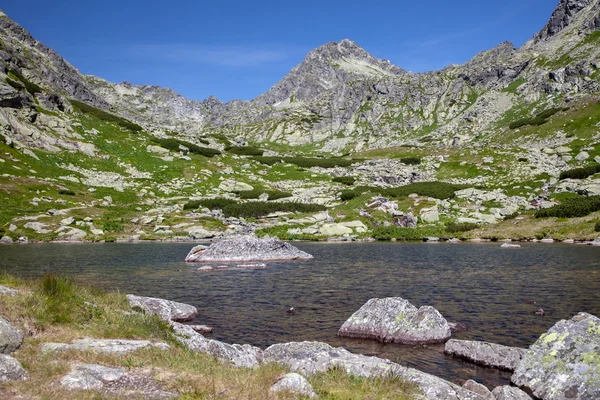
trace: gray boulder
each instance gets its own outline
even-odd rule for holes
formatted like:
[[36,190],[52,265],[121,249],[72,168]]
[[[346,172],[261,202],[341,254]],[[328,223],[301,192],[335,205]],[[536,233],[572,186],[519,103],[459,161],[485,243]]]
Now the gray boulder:
[[527,388],[533,392],[534,396],[544,399],[559,400],[574,399],[600,399],[600,318],[586,313],[580,313],[569,320],[562,320],[558,322],[544,334],[531,346],[517,366],[511,380],[517,386]]
[[22,331],[14,326],[8,321],[2,317],[0,317],[0,354],[10,354],[18,349],[21,345],[23,341],[24,336]]
[[197,246],[192,249],[185,259],[186,262],[212,262],[243,261],[261,261],[313,259],[313,256],[296,248],[288,243],[275,238],[257,238],[250,236],[236,236],[212,244],[208,248]]
[[0,244],[13,244],[13,241],[11,237],[7,236],[2,236],[0,239]]
[[493,399],[498,400],[531,400],[531,397],[526,393],[519,389],[515,387],[507,386],[501,386],[497,387],[492,391]]
[[201,353],[209,354],[222,361],[227,362],[237,367],[253,368],[258,366],[262,360],[262,350],[256,347],[249,345],[229,344],[206,338],[194,330],[191,326],[185,325],[175,322],[172,323],[178,341],[193,351]]
[[89,390],[100,391],[112,395],[124,395],[128,398],[132,397],[136,398],[153,399],[170,399],[178,396],[175,393],[164,391],[161,386],[148,377],[135,375],[128,373],[122,368],[112,368],[94,364],[81,364],[73,366],[71,372],[62,378],[60,382],[62,386],[69,390]]
[[463,388],[478,394],[487,399],[495,400],[492,394],[492,393],[486,386],[479,383],[473,380],[469,379],[463,384]]
[[504,346],[492,343],[484,342],[450,339],[445,345],[444,353],[446,354],[468,360],[480,365],[511,371],[514,371],[517,365],[527,350],[525,349]]
[[367,378],[386,376],[398,377],[416,385],[423,393],[423,398],[444,400],[448,399],[457,400],[484,400],[482,396],[439,378],[414,369],[408,368],[381,358],[354,354],[342,348],[335,348],[325,343],[313,342],[292,342],[294,343],[277,344],[269,347],[263,352],[264,362],[273,362],[286,366],[295,372],[305,375],[310,375],[321,372],[325,372],[331,368],[339,368],[350,375]]
[[13,296],[15,296],[19,294],[19,291],[5,286],[1,286],[0,284],[0,295]]
[[127,298],[132,309],[152,315],[156,315],[166,321],[188,321],[197,316],[198,315],[198,311],[196,307],[186,304],[162,299],[149,297],[137,296],[129,294]]
[[307,380],[302,376],[296,373],[288,373],[273,385],[270,389],[271,392],[289,392],[297,394],[311,398],[316,398],[317,396],[313,388]]
[[5,354],[0,354],[0,382],[27,380],[27,374],[25,370],[22,366],[19,361],[12,357]]
[[434,307],[424,306],[418,309],[407,300],[397,297],[398,298],[371,299],[349,318],[338,331],[339,336],[358,338],[375,339],[386,343],[390,342],[403,344],[434,343],[445,342],[451,335],[450,325]]
[[153,342],[146,340],[132,340],[110,339],[99,339],[83,338],[85,339],[74,340],[72,344],[60,343],[46,343],[42,344],[42,353],[48,353],[72,350],[83,351],[90,351],[102,353],[124,354],[148,347],[154,347],[163,350],[167,350],[171,347],[163,342]]

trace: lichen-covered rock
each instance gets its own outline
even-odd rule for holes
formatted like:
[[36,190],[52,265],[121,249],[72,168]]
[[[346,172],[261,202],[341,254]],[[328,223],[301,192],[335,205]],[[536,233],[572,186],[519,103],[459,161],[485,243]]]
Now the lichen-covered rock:
[[493,399],[498,400],[531,400],[531,398],[528,394],[521,390],[515,387],[507,386],[501,386],[497,387],[492,391]]
[[0,354],[0,382],[27,380],[27,374],[25,370],[22,366],[20,362],[14,358],[5,354]]
[[275,238],[258,238],[250,236],[237,236],[231,238],[225,239],[213,244],[207,248],[203,246],[197,246],[192,249],[185,259],[186,262],[216,262],[239,261],[262,261],[312,259],[313,256],[296,248],[288,243]]
[[229,344],[206,338],[194,330],[191,326],[185,325],[173,321],[172,325],[177,339],[191,350],[202,353],[209,354],[220,360],[227,362],[237,367],[253,368],[258,366],[262,360],[262,350],[256,347],[249,345]]
[[485,386],[473,380],[469,379],[463,384],[463,388],[464,388],[470,391],[478,394],[487,399],[495,400],[494,399],[494,398],[491,391]]
[[468,360],[480,365],[511,371],[513,371],[525,353],[526,349],[511,347],[485,342],[450,339],[445,345],[444,353]]
[[289,392],[297,394],[311,398],[316,398],[317,396],[313,388],[307,380],[302,376],[296,373],[289,373],[285,375],[270,388],[270,392]]
[[386,376],[395,376],[415,385],[423,393],[422,397],[416,396],[417,398],[447,400],[485,400],[482,396],[439,378],[411,368],[407,368],[387,360],[376,357],[370,357],[351,353],[343,348],[335,348],[327,344],[318,342],[293,342],[270,346],[263,352],[264,362],[272,362],[281,364],[302,375],[311,375],[329,370],[331,368],[339,368],[350,375],[367,378]]
[[349,318],[339,330],[338,335],[343,337],[374,339],[384,342],[407,344],[439,343],[446,341],[451,335],[450,325],[434,307],[424,306],[418,309],[407,300],[397,297],[395,298],[371,299]]
[[128,373],[122,368],[113,368],[95,364],[80,364],[72,367],[71,372],[62,378],[60,382],[62,386],[69,390],[89,390],[100,391],[112,395],[127,395],[127,397],[150,399],[170,399],[176,397],[177,394],[163,390],[161,386],[148,377],[135,375]]
[[83,338],[85,339],[74,340],[72,344],[60,343],[46,343],[42,344],[42,352],[47,353],[72,350],[85,351],[90,351],[102,353],[124,354],[144,348],[153,347],[163,350],[167,350],[171,347],[163,342],[153,342],[146,340],[132,340],[110,339],[101,339]]
[[23,341],[24,336],[22,331],[14,326],[8,321],[2,317],[0,317],[0,354],[10,354],[18,349],[21,345]]
[[198,311],[196,307],[186,304],[157,298],[138,296],[128,294],[127,298],[132,309],[141,311],[151,315],[156,315],[166,321],[188,321],[190,320],[198,315]]
[[562,320],[558,322],[544,334],[531,346],[517,366],[511,380],[515,385],[530,389],[536,397],[552,400],[568,400],[600,399],[600,318],[583,312],[568,320]]

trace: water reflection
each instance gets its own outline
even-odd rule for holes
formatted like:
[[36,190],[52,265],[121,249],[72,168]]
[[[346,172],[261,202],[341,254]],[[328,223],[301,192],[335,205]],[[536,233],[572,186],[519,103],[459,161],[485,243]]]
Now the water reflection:
[[[314,255],[316,259],[309,261],[270,263],[265,270],[199,272],[197,266],[181,263],[190,248],[190,244],[91,244],[6,246],[0,247],[0,268],[21,276],[38,277],[48,272],[69,274],[79,281],[92,283],[105,289],[165,298],[195,305],[201,313],[195,322],[215,327],[213,338],[233,343],[248,343],[263,347],[279,342],[310,340],[322,341],[357,352],[384,357],[460,383],[469,378],[492,385],[508,382],[509,374],[475,366],[443,355],[443,346],[416,347],[381,344],[377,342],[337,338],[336,332],[345,320],[371,297],[401,296],[418,305],[433,305],[449,320],[467,323],[471,330],[455,335],[461,339],[485,340],[512,346],[528,346],[557,321],[583,310],[600,316],[600,248],[555,244],[549,245],[535,244],[525,245],[520,249],[502,249],[499,244],[447,244],[395,243],[345,244],[299,243],[298,247]],[[545,318],[534,314],[539,307],[546,311]],[[296,307],[296,314],[285,313],[290,306]]]

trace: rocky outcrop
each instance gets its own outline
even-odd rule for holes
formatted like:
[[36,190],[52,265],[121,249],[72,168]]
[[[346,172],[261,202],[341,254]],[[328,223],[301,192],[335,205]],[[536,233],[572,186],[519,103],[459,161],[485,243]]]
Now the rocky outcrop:
[[318,398],[313,388],[307,380],[302,376],[296,373],[288,373],[275,383],[270,389],[271,392],[287,392],[304,396],[311,398]]
[[216,243],[211,244],[207,249],[205,246],[197,246],[190,251],[185,260],[187,262],[217,262],[240,261],[263,261],[286,260],[300,260],[313,259],[312,255],[302,251],[291,245],[278,239],[269,237],[261,239],[249,236],[238,236],[231,238],[222,240]]
[[191,350],[197,352],[211,355],[220,360],[231,364],[237,367],[253,368],[258,366],[262,359],[262,350],[254,346],[234,344],[233,345],[210,339],[207,339],[189,326],[174,322],[172,324],[177,339]]
[[0,354],[10,354],[17,350],[21,345],[23,341],[24,337],[23,333],[21,330],[14,326],[7,320],[0,316]]
[[135,375],[127,372],[122,368],[113,368],[95,364],[80,364],[72,367],[71,372],[62,378],[60,382],[62,386],[69,390],[88,390],[99,391],[106,394],[113,395],[125,395],[129,398],[131,397],[149,399],[170,399],[178,396],[176,393],[165,391],[162,386],[147,377]]
[[535,396],[547,400],[569,400],[600,399],[600,318],[586,313],[580,313],[569,320],[562,320],[558,322],[544,334],[531,346],[517,366],[511,380],[516,386],[528,388]]
[[531,400],[531,398],[528,394],[521,390],[515,387],[507,386],[501,386],[497,387],[492,391],[493,399],[498,400]]
[[0,382],[27,380],[27,373],[19,361],[12,357],[5,354],[0,354]]
[[320,372],[324,372],[332,368],[339,368],[350,375],[368,378],[386,376],[394,376],[416,385],[423,394],[423,398],[443,400],[483,400],[484,397],[439,378],[410,368],[406,368],[390,361],[379,358],[353,354],[342,348],[335,348],[325,343],[313,342],[298,342],[292,343],[278,344],[271,346],[264,351],[264,362],[275,362],[286,366],[295,372],[305,375],[310,375]]
[[407,300],[400,298],[386,298],[384,299],[371,299],[349,318],[338,331],[339,336],[358,338],[374,339],[385,343],[418,344],[445,342],[451,335],[451,331],[447,321],[443,317],[434,307],[424,306],[418,309]]
[[561,0],[559,4],[553,13],[548,23],[540,32],[535,35],[534,40],[536,42],[550,38],[562,31],[565,28],[571,24],[576,14],[593,2],[595,0]]
[[471,361],[477,364],[481,365],[510,371],[514,371],[517,365],[521,360],[527,349],[504,346],[492,343],[484,342],[450,339],[445,345],[444,353],[450,355]]
[[162,299],[149,297],[137,296],[129,294],[127,298],[132,309],[144,312],[151,315],[156,315],[166,321],[189,321],[198,315],[198,311],[196,307],[186,304]]
[[133,340],[111,339],[99,339],[85,338],[74,340],[71,344],[61,343],[44,343],[41,347],[42,353],[49,353],[72,350],[81,351],[89,351],[101,353],[124,354],[146,348],[153,347],[163,350],[167,350],[171,347],[163,342],[153,342],[146,340]]

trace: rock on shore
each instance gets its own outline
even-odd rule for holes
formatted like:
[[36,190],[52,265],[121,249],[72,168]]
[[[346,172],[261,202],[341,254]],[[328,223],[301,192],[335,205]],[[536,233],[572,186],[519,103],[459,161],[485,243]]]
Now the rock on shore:
[[468,360],[480,365],[511,371],[514,371],[517,365],[527,350],[525,349],[509,347],[492,343],[484,342],[450,339],[445,345],[444,353]]
[[186,304],[157,298],[138,296],[128,294],[127,298],[132,309],[144,312],[151,315],[157,315],[162,319],[168,321],[189,321],[198,315],[198,311],[196,307]]
[[212,244],[208,247],[204,246],[196,246],[190,251],[185,260],[187,262],[217,262],[240,261],[262,261],[285,260],[293,260],[312,259],[313,256],[296,248],[288,243],[275,238],[258,238],[250,236],[238,236],[231,238],[225,239]]
[[544,334],[531,346],[517,366],[511,380],[515,385],[530,389],[536,397],[546,400],[571,400],[600,399],[600,318],[586,313],[580,313],[569,320],[562,320],[558,322]]
[[451,335],[451,329],[445,318],[434,308],[430,306],[424,306],[418,309],[407,300],[397,297],[395,298],[371,299],[349,318],[338,331],[339,336],[358,338],[375,339],[385,343],[416,344],[436,343],[445,342]]

